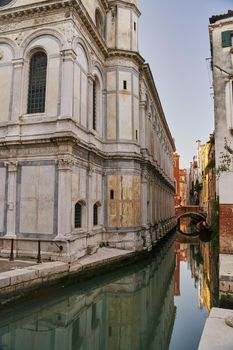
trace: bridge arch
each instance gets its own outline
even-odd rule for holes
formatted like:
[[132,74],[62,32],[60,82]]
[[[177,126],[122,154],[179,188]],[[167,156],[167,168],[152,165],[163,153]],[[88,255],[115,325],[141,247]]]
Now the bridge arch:
[[205,221],[206,219],[206,215],[204,213],[190,212],[187,212],[183,213],[178,216],[175,217],[177,217],[177,221],[178,220],[182,217],[194,215],[198,216],[204,219]]
[[175,213],[177,220],[184,216],[197,215],[204,219],[204,220],[206,219],[206,215],[203,211],[201,207],[197,206],[179,206],[175,208]]

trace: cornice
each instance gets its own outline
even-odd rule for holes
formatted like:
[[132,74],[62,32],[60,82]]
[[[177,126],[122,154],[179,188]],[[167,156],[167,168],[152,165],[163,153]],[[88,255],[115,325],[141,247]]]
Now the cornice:
[[130,59],[134,61],[139,65],[143,65],[145,61],[141,55],[137,52],[135,51],[131,51],[115,49],[108,49],[108,58],[121,58]]
[[106,58],[108,54],[108,50],[104,40],[98,32],[96,27],[87,11],[80,0],[70,0],[71,5],[77,12],[80,18],[85,25],[91,36],[97,44],[103,54],[104,54],[105,58]]
[[109,11],[109,4],[107,0],[100,0],[102,5],[107,13],[108,9]]
[[92,20],[87,11],[80,0],[67,0],[63,1],[59,0],[49,0],[47,1],[34,4],[30,4],[22,6],[15,8],[10,8],[0,11],[0,23],[5,20],[10,21],[13,19],[17,19],[34,15],[42,14],[43,13],[47,14],[48,12],[52,10],[67,9],[76,11],[79,17],[82,21],[90,34],[106,58],[108,53],[107,47],[104,40],[98,32],[95,25]]
[[232,20],[219,20],[217,23],[211,24],[209,26],[210,29],[214,28],[213,29],[226,26],[227,25],[232,25],[233,23],[233,18],[230,19]]
[[19,18],[21,17],[30,15],[35,13],[36,14],[46,12],[50,10],[62,8],[68,8],[72,5],[72,1],[69,0],[65,1],[48,0],[47,2],[41,2],[29,4],[26,4],[22,6],[0,10],[0,20],[8,19],[9,20],[13,18]]
[[175,144],[168,125],[165,117],[161,102],[159,96],[154,80],[149,64],[144,64],[142,68],[142,72],[151,89],[152,93],[154,98],[157,103],[157,107],[159,108],[161,120],[169,138],[171,145],[173,149],[173,151],[174,153],[176,149]]
[[122,7],[126,7],[129,8],[134,9],[134,10],[139,17],[141,14],[141,13],[136,5],[132,3],[128,3],[124,1],[120,0],[112,0],[109,2],[109,6],[110,8],[114,6],[121,5]]

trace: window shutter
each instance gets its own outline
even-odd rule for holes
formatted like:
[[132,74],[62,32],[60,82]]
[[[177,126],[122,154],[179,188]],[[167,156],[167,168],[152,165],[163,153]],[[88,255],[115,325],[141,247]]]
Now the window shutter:
[[222,33],[222,47],[228,47],[232,46],[231,42],[231,38],[233,33],[232,31],[225,31],[223,32]]

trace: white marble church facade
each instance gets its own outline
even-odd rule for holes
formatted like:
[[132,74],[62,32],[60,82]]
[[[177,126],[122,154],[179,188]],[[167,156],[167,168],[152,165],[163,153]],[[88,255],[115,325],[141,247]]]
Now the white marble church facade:
[[138,52],[138,19],[140,14],[135,1],[111,0],[70,0],[66,1],[52,0],[0,0],[0,237],[0,256],[9,255],[10,243],[14,237],[14,252],[19,256],[36,256],[38,240],[41,241],[42,259],[74,260],[103,245],[133,250],[148,249],[175,225],[174,214],[173,154],[175,147],[161,105],[150,69]]

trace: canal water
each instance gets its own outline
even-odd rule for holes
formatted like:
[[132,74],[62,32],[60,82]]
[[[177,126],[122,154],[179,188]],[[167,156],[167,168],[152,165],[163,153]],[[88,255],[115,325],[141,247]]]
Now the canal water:
[[210,242],[201,242],[198,237],[188,237],[178,233],[168,238],[158,249],[153,252],[148,260],[144,261],[109,274],[78,285],[53,287],[41,292],[36,296],[16,305],[3,308],[0,312],[0,350],[168,350],[197,350],[201,334],[210,308],[214,301],[213,282],[215,272],[210,259]]

